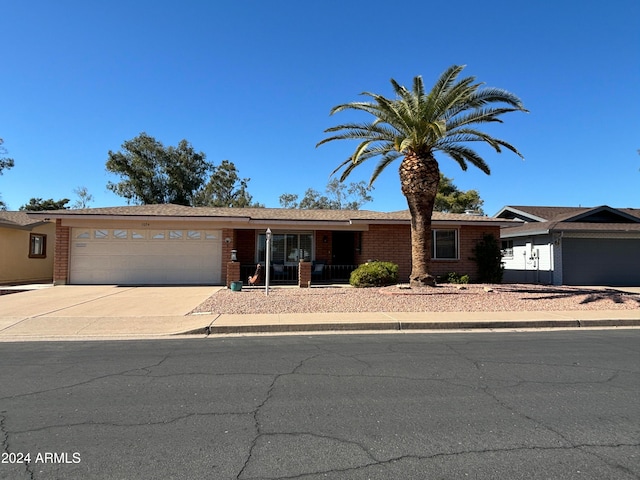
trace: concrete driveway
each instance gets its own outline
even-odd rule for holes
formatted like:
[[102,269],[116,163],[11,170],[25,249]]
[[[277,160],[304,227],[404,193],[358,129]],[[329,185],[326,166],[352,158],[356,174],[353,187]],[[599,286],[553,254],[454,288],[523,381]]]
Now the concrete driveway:
[[139,334],[143,335],[176,333],[203,326],[203,319],[186,315],[221,287],[205,286],[152,286],[148,287],[126,286],[57,286],[0,296],[0,337],[44,335],[124,335]]

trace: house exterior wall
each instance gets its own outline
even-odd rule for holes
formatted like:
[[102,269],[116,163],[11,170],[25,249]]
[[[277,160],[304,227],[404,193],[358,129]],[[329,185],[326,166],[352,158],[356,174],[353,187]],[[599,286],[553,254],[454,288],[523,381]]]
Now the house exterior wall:
[[[411,269],[411,247],[410,224],[372,224],[366,229],[360,229],[354,233],[356,242],[355,263],[360,264],[370,260],[390,261],[399,265],[399,280],[403,283],[408,282]],[[477,265],[473,259],[473,250],[478,241],[486,234],[492,234],[499,239],[499,225],[468,225],[435,226],[440,229],[454,229],[458,231],[458,258],[450,260],[431,260],[431,273],[436,276],[444,276],[452,271],[462,275],[468,275],[473,282],[478,278]],[[260,230],[229,228],[222,228],[221,279],[227,279],[227,265],[231,258],[231,250],[236,249],[238,262],[243,265],[255,264],[257,234]],[[56,222],[56,235],[58,239],[55,249],[53,280],[57,284],[65,284],[69,282],[70,226],[64,225],[59,218]],[[320,260],[332,264],[332,230],[314,230],[314,260]],[[169,228],[176,223],[154,223],[155,228]],[[181,229],[187,226],[183,223],[179,223]],[[106,222],[101,222],[99,226],[106,226]]]
[[[15,284],[51,282],[53,277],[53,271],[55,244],[55,226],[52,222],[48,224],[37,226],[30,230],[7,228],[0,228],[0,284]],[[30,258],[30,233],[46,234],[46,258]]]
[[318,230],[315,233],[315,260],[324,262],[327,264],[332,264],[332,231]]
[[554,284],[554,266],[556,262],[554,258],[554,246],[552,241],[550,235],[542,235],[538,236],[516,238],[508,239],[513,241],[513,257],[503,257],[503,260],[505,269],[503,279],[504,283],[529,283]]
[[[408,282],[411,271],[411,234],[409,225],[371,225],[369,231],[362,232],[361,251],[357,258],[358,263],[364,263],[369,260],[389,261],[399,265],[399,281],[403,283]],[[458,230],[458,259],[444,260],[432,260],[430,266],[430,273],[435,276],[445,276],[449,273],[454,272],[463,275],[469,275],[471,282],[476,281],[478,277],[478,270],[477,265],[473,258],[473,249],[485,234],[491,234],[499,240],[500,230],[498,226],[474,225],[460,225],[448,227],[440,226],[434,228]]]

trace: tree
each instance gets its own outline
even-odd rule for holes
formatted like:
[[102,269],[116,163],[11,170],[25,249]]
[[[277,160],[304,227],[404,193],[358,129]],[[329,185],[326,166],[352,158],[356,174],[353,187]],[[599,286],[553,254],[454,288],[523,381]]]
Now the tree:
[[478,214],[484,214],[482,207],[484,201],[480,198],[479,193],[475,190],[461,191],[458,187],[453,184],[453,180],[440,173],[440,177],[439,184],[434,206],[434,211],[449,213],[464,213],[468,211],[472,211]]
[[256,203],[252,203],[252,198],[247,189],[250,178],[240,178],[237,170],[234,164],[227,160],[223,160],[219,166],[213,168],[213,172],[205,186],[196,193],[194,197],[194,206],[227,207],[263,207],[263,205]]
[[52,199],[44,200],[41,198],[31,198],[28,204],[23,205],[18,209],[21,211],[41,211],[54,210],[69,209],[66,205],[70,200],[68,199],[63,199],[56,201]]
[[182,139],[176,147],[166,147],[154,138],[142,132],[139,136],[123,143],[121,152],[108,152],[109,157],[106,163],[107,170],[121,177],[122,181],[116,183],[108,182],[107,188],[131,202],[142,204],[156,204],[173,203],[183,205],[191,205],[196,192],[204,185],[206,176],[212,167],[206,160],[204,152],[196,152],[188,141]]
[[[4,156],[7,152],[6,148],[2,146],[5,141],[0,137],[0,175],[3,175],[3,170],[12,168],[14,165],[14,159],[6,157],[2,157],[3,154]],[[0,210],[5,211],[7,207],[4,201],[0,200]]]
[[527,111],[518,97],[502,89],[483,86],[472,77],[457,79],[464,67],[453,65],[443,73],[429,92],[425,93],[422,77],[415,76],[411,91],[390,79],[396,98],[390,99],[375,93],[364,92],[372,101],[354,102],[338,105],[331,110],[331,115],[346,110],[362,111],[375,117],[372,121],[361,123],[348,123],[329,128],[324,133],[336,133],[319,142],[317,146],[334,140],[355,139],[359,142],[354,152],[334,170],[333,174],[343,169],[340,180],[346,179],[351,172],[367,160],[376,157],[380,159],[372,174],[369,184],[373,183],[382,171],[396,160],[402,157],[399,168],[401,190],[407,201],[411,215],[412,270],[410,276],[410,286],[435,286],[435,278],[429,272],[431,256],[431,219],[438,188],[440,173],[435,154],[440,153],[450,157],[464,170],[471,164],[488,174],[490,170],[483,158],[466,144],[473,142],[484,142],[500,153],[503,147],[523,157],[514,146],[477,129],[475,125],[501,121],[501,115],[516,111]]
[[325,191],[325,195],[312,188],[307,189],[302,200],[298,202],[298,195],[287,193],[283,194],[279,197],[280,205],[284,208],[317,209],[341,209],[358,210],[364,204],[371,201],[372,197],[369,194],[372,189],[372,186],[367,186],[365,182],[351,183],[347,186],[343,183],[336,179],[332,179],[327,185]]
[[83,209],[88,207],[90,202],[94,200],[93,196],[88,191],[87,187],[82,186],[74,189],[74,193],[78,196],[78,200],[76,200],[71,208],[76,209]]

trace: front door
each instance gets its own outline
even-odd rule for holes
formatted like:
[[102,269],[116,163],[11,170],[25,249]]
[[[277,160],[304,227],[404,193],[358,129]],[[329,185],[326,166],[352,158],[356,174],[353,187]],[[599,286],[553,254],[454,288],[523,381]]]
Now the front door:
[[355,260],[355,232],[350,232],[334,231],[332,234],[332,261],[333,265],[353,265]]

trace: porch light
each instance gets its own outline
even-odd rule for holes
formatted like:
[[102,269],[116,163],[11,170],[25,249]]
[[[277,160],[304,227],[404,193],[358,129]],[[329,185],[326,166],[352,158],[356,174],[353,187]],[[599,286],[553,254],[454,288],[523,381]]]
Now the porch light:
[[231,252],[231,261],[233,262],[237,262],[237,251],[236,249],[232,249]]

